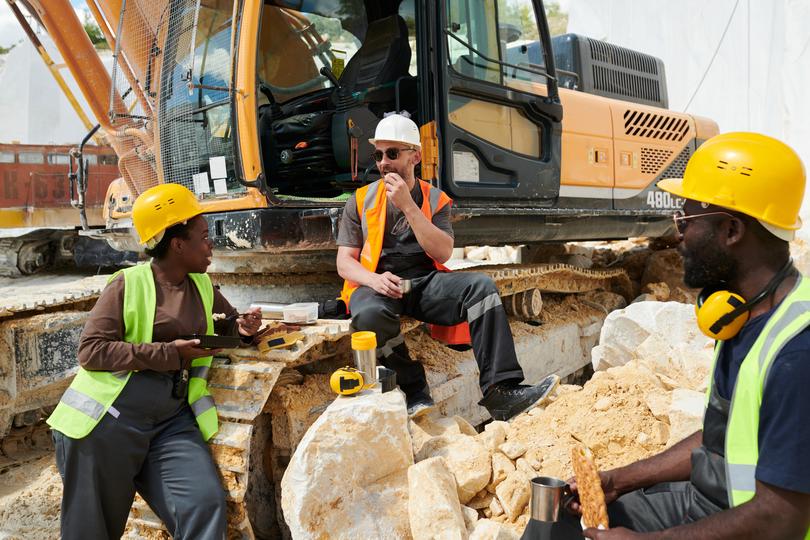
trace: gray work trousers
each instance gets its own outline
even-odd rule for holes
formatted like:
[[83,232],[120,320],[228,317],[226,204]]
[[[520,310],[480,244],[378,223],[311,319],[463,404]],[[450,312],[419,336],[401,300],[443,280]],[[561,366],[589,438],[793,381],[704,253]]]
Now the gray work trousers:
[[628,493],[620,497],[608,506],[609,523],[611,527],[625,527],[637,532],[655,532],[696,521],[723,510],[696,488],[690,481],[663,483]]
[[430,324],[451,326],[465,321],[469,323],[473,350],[480,372],[479,383],[484,393],[494,384],[506,381],[522,382],[524,375],[517,359],[513,339],[506,314],[494,282],[486,274],[467,272],[451,273],[434,271],[425,276],[412,279],[412,290],[400,299],[390,298],[364,286],[358,288],[351,297],[350,308],[353,329],[359,331],[375,331],[377,338],[377,355],[381,364],[395,371],[399,387],[408,396],[428,388],[422,363],[411,360],[400,331],[400,316],[405,315]]
[[88,436],[81,439],[73,439],[57,431],[53,431],[57,466],[62,477],[64,488],[61,510],[61,535],[63,540],[83,539],[117,539],[122,537],[136,490],[163,522],[174,539],[224,539],[226,529],[226,512],[225,493],[209,449],[202,437],[187,401],[171,396],[172,380],[170,375],[150,371],[134,372],[113,405],[120,415],[116,419],[109,411]]

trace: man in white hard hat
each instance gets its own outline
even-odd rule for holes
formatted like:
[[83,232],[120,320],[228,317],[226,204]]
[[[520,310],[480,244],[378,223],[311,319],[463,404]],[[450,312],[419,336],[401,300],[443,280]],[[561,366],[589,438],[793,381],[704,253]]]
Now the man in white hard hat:
[[[549,393],[558,379],[552,375],[536,386],[522,386],[524,374],[517,360],[509,324],[496,287],[489,277],[480,273],[450,273],[441,265],[450,258],[453,248],[453,232],[450,220],[451,199],[439,189],[415,177],[414,169],[421,159],[420,133],[415,123],[405,116],[393,114],[380,121],[370,142],[375,146],[374,159],[383,178],[358,190],[345,206],[338,236],[337,270],[345,282],[341,296],[352,314],[352,329],[376,332],[379,362],[395,371],[398,384],[406,395],[409,413],[414,417],[433,406],[422,364],[411,359],[400,330],[400,316],[406,315],[435,326],[435,335],[441,335],[447,343],[471,343],[480,372],[480,384],[484,397],[480,402],[496,420],[507,420],[530,407]],[[405,280],[410,282],[410,290],[401,286]]]

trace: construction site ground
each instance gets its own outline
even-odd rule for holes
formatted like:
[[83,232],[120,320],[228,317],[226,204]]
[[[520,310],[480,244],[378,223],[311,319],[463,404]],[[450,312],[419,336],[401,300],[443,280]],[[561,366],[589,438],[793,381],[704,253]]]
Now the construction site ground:
[[[604,343],[594,349],[607,314],[625,305],[620,294],[603,291],[578,293],[543,293],[540,316],[514,318],[511,326],[528,381],[532,382],[553,371],[565,379],[549,402],[512,420],[503,440],[517,448],[510,467],[565,478],[570,474],[569,447],[577,439],[592,448],[601,469],[618,466],[655,453],[675,442],[694,426],[695,419],[688,405],[698,391],[703,374],[691,364],[678,364],[679,349],[667,345],[667,331],[658,340],[639,342],[635,351]],[[259,374],[250,349],[234,352],[229,359],[217,360],[219,367],[211,381],[220,411],[228,420],[212,449],[221,467],[229,462],[232,473],[222,474],[233,504],[244,499],[249,445],[238,438],[264,437],[273,444],[250,461],[262,461],[272,485],[262,487],[272,499],[265,508],[248,508],[249,512],[277,513],[281,476],[298,443],[334,397],[328,387],[328,375],[348,355],[347,323],[328,322],[313,330],[300,351],[277,351],[274,360],[285,367]],[[43,424],[14,426],[0,447],[0,539],[58,538],[61,483]],[[667,243],[638,241],[574,245],[545,259],[592,269],[622,269],[629,279],[625,293],[632,300],[692,302],[694,292],[681,287],[680,257]],[[460,417],[479,429],[489,420],[486,412],[476,405],[477,373],[471,351],[459,352],[437,343],[413,322],[408,322],[407,342],[414,356],[424,362],[433,394],[444,417]],[[0,314],[0,323],[27,311],[55,309],[59,306],[33,306],[52,290],[55,303],[61,295],[101,290],[107,277],[74,275],[70,276],[42,276],[0,281],[0,295],[4,306],[17,306]],[[527,507],[507,512],[485,488],[469,501],[478,518],[501,522],[515,531],[521,530],[528,518]],[[154,517],[140,500],[133,511],[128,532],[135,538],[155,534]],[[245,395],[227,390],[264,377],[273,379],[271,395],[257,396],[250,406],[238,401]],[[274,419],[271,425],[253,425],[253,435],[243,431],[239,418],[256,418],[262,411]],[[556,357],[571,353],[572,346],[582,356],[581,369],[570,371],[570,364],[555,366]],[[258,537],[287,535],[284,524],[275,529],[253,531]],[[431,439],[447,430],[447,424],[422,427]],[[488,262],[508,262],[510,254],[494,250]],[[645,351],[665,360],[645,361]],[[413,433],[415,456],[422,440]],[[312,363],[308,356],[330,358]],[[592,376],[591,361],[598,365],[596,376]],[[243,507],[234,520],[245,520]],[[421,457],[431,455],[428,447]],[[241,527],[232,522],[232,531]]]

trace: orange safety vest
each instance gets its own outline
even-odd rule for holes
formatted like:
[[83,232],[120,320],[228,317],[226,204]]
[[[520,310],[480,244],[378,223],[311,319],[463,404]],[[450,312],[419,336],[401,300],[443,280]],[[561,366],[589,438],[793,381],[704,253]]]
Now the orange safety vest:
[[[370,272],[375,272],[381,255],[386,222],[387,195],[381,179],[356,190],[355,194],[364,242],[360,255],[360,264]],[[436,213],[447,205],[452,204],[452,200],[443,191],[420,179],[419,184],[423,195],[421,209],[424,215],[430,220]],[[453,326],[429,325],[432,337],[450,344],[467,344],[471,342],[468,323],[464,322]],[[345,280],[340,298],[344,301],[348,311],[351,296],[358,287],[356,283]],[[434,266],[439,271],[446,272],[451,271],[440,263],[434,260]]]

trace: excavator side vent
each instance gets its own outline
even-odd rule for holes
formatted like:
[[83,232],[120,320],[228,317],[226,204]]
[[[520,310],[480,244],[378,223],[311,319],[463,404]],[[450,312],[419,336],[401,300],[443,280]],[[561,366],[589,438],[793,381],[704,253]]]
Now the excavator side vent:
[[650,139],[679,142],[684,140],[691,131],[690,124],[687,117],[678,117],[667,114],[647,112],[628,108],[623,114],[625,135]]

